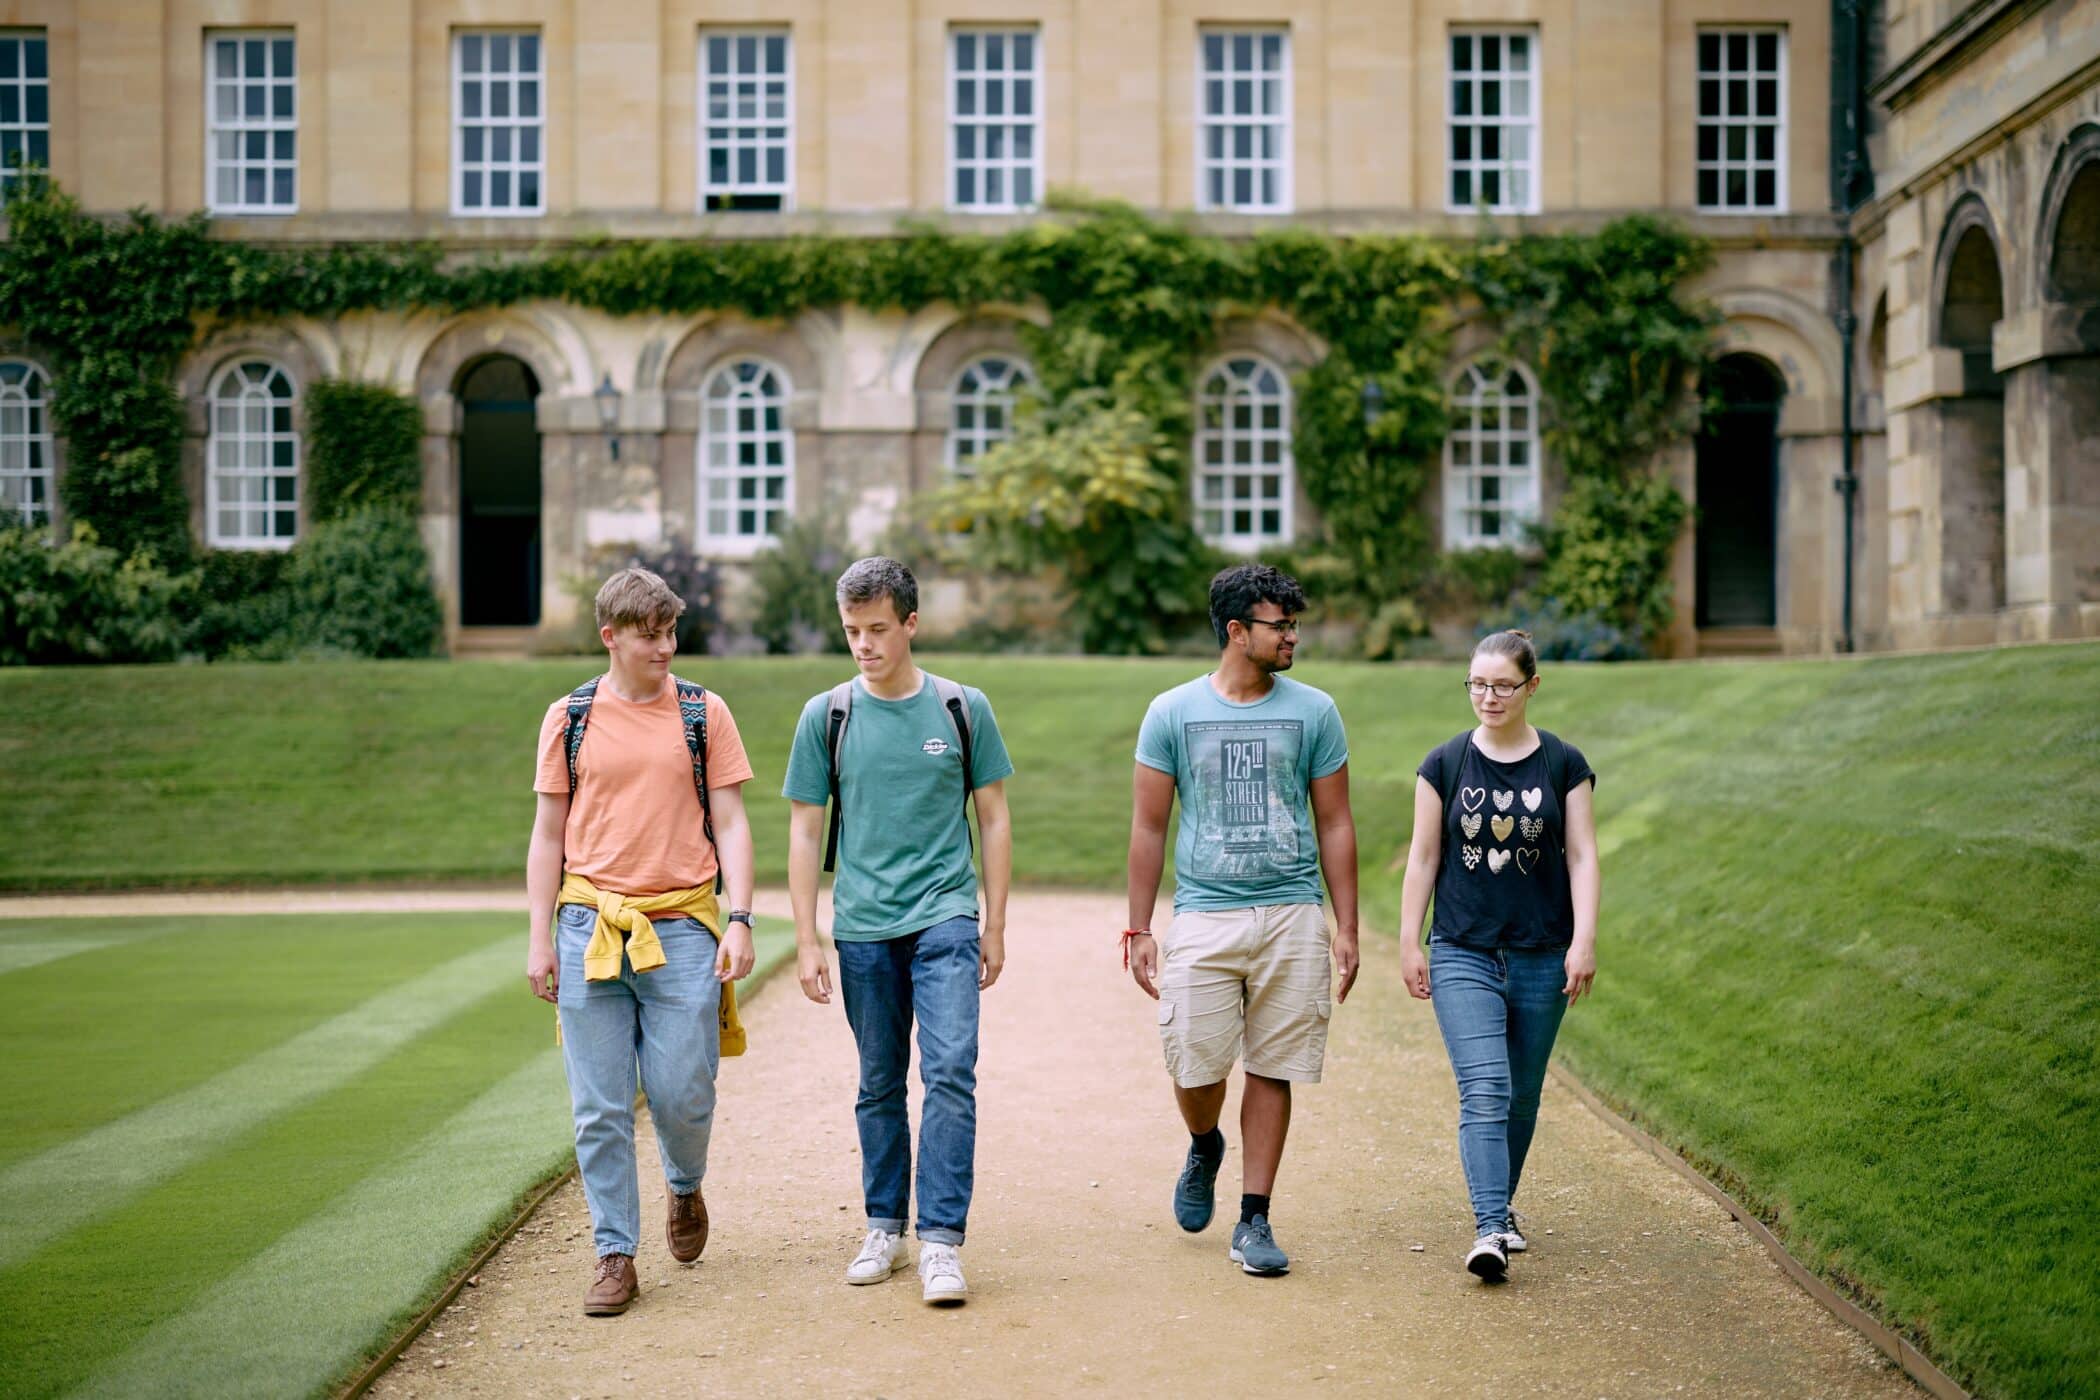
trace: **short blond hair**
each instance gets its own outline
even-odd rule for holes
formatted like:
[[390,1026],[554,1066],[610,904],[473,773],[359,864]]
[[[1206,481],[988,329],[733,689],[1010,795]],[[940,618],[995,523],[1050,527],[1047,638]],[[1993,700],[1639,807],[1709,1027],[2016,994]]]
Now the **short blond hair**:
[[658,626],[677,621],[687,605],[661,576],[645,568],[635,566],[620,570],[605,581],[595,597],[595,615],[599,627]]

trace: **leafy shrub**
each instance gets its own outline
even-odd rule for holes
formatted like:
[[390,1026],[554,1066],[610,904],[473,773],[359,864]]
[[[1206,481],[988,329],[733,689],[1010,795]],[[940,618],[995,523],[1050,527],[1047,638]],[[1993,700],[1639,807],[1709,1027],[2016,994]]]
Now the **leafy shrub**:
[[165,661],[182,651],[184,629],[177,616],[196,585],[193,576],[170,574],[145,549],[126,555],[99,542],[93,527],[76,522],[67,542],[54,545],[42,528],[0,527],[0,665]]
[[1567,617],[1594,616],[1631,633],[1658,636],[1668,625],[1674,610],[1674,592],[1669,575],[1670,557],[1690,507],[1668,480],[1655,474],[1616,483],[1593,477],[1572,479],[1549,523],[1540,532],[1548,560],[1538,590],[1558,603]]
[[1639,631],[1622,627],[1594,614],[1569,614],[1559,602],[1549,600],[1546,604],[1516,608],[1480,625],[1477,635],[1483,637],[1495,631],[1513,627],[1529,632],[1540,660],[1612,661],[1644,659],[1648,653]]
[[413,515],[421,505],[420,441],[423,427],[421,410],[415,399],[380,385],[346,380],[321,380],[305,389],[307,465],[311,517],[322,522],[366,506]]
[[294,549],[283,581],[289,609],[288,638],[293,652],[322,650],[376,658],[426,658],[441,652],[443,616],[431,588],[429,561],[415,520],[397,512],[361,507],[334,520],[318,523]]
[[266,550],[218,550],[200,556],[193,605],[195,610],[186,641],[186,650],[209,658],[276,659],[287,653],[291,623],[291,601],[284,583],[293,552]]
[[847,651],[835,599],[837,579],[851,559],[843,524],[834,508],[826,508],[794,517],[782,527],[773,545],[752,560],[752,580],[758,601],[752,630],[770,653],[783,654]]

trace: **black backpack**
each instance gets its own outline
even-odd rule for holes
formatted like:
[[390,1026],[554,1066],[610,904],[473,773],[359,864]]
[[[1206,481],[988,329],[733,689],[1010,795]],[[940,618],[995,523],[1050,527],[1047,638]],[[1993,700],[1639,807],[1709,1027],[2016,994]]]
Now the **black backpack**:
[[[823,871],[833,873],[840,839],[842,816],[839,769],[843,738],[852,707],[853,683],[850,679],[832,688],[828,698],[827,754],[829,771],[830,815]],[[924,677],[934,687],[956,735],[962,764],[964,788],[964,825],[974,855],[974,837],[970,835],[968,816],[971,795],[974,791],[971,724],[963,688],[956,682],[926,672]]]
[[[704,836],[717,858],[716,893],[723,889],[720,855],[714,832],[706,776],[707,737],[706,692],[699,684],[672,677],[678,700],[687,746],[691,759],[694,782],[701,809]],[[600,678],[595,677],[576,688],[569,697],[563,735],[571,801],[577,789],[577,759]]]

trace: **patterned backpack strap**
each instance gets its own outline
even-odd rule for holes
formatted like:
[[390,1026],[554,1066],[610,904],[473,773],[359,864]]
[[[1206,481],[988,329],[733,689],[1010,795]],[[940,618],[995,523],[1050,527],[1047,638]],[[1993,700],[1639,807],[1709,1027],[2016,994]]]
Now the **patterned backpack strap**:
[[577,788],[577,759],[587,726],[589,714],[601,677],[594,677],[571,692],[567,705],[567,716],[564,727],[564,744],[570,797],[572,802]]
[[673,677],[679,704],[683,728],[692,766],[694,783],[702,814],[704,834],[717,859],[716,889],[719,894],[723,884],[718,845],[715,839],[707,781],[707,733],[706,690],[698,684]]

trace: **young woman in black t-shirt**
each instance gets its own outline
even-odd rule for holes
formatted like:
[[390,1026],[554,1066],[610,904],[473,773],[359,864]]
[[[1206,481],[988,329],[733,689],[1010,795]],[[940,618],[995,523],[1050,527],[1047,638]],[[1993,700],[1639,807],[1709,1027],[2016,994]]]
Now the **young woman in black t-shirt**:
[[[1412,996],[1432,1001],[1458,1084],[1460,1155],[1475,1216],[1476,1239],[1464,1262],[1469,1271],[1492,1282],[1505,1277],[1509,1255],[1528,1248],[1510,1206],[1533,1135],[1546,1065],[1563,1013],[1591,987],[1600,885],[1592,803],[1595,774],[1578,750],[1526,721],[1528,701],[1538,688],[1536,653],[1528,633],[1511,630],[1489,635],[1475,649],[1466,684],[1479,725],[1431,751],[1418,770],[1414,827],[1403,892],[1402,970]],[[1420,941],[1433,888],[1435,899],[1428,957]]]

